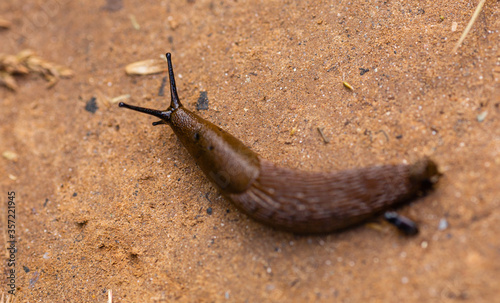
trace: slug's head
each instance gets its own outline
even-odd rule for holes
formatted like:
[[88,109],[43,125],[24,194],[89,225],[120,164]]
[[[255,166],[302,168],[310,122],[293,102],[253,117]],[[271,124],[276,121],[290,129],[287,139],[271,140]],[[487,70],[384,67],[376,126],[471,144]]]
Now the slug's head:
[[170,121],[170,117],[173,112],[182,106],[179,100],[176,87],[174,74],[172,66],[171,58],[171,54],[167,53],[166,55],[168,66],[169,77],[170,81],[171,103],[167,109],[163,111],[146,108],[130,105],[126,104],[122,102],[119,103],[119,107],[123,107],[151,115],[159,118],[162,120],[155,122],[153,122],[153,126],[162,124],[166,124]]

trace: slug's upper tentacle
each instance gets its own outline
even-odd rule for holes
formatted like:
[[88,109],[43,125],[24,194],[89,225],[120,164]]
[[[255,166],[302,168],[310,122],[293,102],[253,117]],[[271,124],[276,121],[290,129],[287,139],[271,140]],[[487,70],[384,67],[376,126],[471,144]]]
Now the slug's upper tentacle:
[[170,108],[175,109],[176,109],[182,106],[177,93],[177,88],[176,88],[174,72],[173,70],[171,58],[171,53],[166,53],[168,68],[170,84],[171,100]]

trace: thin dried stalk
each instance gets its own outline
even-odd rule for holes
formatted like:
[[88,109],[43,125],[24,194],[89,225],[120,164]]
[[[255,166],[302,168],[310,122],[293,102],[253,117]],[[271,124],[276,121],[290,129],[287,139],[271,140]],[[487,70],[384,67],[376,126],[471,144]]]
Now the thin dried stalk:
[[462,43],[472,27],[482,9],[483,6],[486,1],[487,0],[480,0],[480,1],[469,22],[455,46],[452,52],[455,53],[458,49]]

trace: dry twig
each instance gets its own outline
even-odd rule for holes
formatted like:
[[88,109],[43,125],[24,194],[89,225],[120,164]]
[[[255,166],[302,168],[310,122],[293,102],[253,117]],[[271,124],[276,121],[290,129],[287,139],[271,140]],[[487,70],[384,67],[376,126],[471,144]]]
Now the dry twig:
[[462,43],[472,27],[482,9],[483,6],[486,1],[487,0],[480,0],[480,1],[469,22],[455,46],[452,52],[455,53],[458,49]]

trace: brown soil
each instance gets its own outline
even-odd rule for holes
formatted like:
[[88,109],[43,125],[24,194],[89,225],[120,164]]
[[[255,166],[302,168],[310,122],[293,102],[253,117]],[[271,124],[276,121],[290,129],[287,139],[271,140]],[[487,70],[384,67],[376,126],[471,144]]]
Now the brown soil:
[[[500,1],[488,1],[458,53],[450,53],[474,10],[477,1],[206,1],[202,0],[164,1],[21,1],[0,1],[1,16],[12,22],[11,28],[0,30],[0,53],[14,54],[29,48],[47,60],[71,67],[76,76],[61,80],[51,89],[39,75],[17,77],[19,89],[16,93],[0,86],[0,152],[15,151],[17,159],[0,158],[2,209],[2,233],[6,235],[7,193],[15,190],[17,251],[16,258],[16,302],[106,302],[111,289],[114,302],[311,302],[423,302],[436,301],[499,302],[500,280]],[[151,127],[152,118],[120,109],[110,99],[130,93],[132,104],[165,109],[170,98],[157,96],[164,74],[128,77],[123,70],[128,63],[157,57],[171,51],[181,99],[193,111],[201,91],[208,93],[209,109],[196,112],[246,142],[253,150],[280,165],[308,170],[331,170],[385,163],[411,162],[428,155],[438,163],[444,175],[435,192],[401,209],[401,213],[418,221],[421,232],[417,237],[403,237],[380,219],[343,232],[320,236],[299,236],[275,230],[252,221],[217,193],[167,126]],[[98,109],[93,113],[86,109],[86,104],[95,96]],[[330,142],[325,145],[317,128],[321,128]],[[134,15],[141,29],[134,28],[129,15]],[[355,90],[347,90],[341,82],[349,82]],[[5,275],[10,268],[2,261]]]

